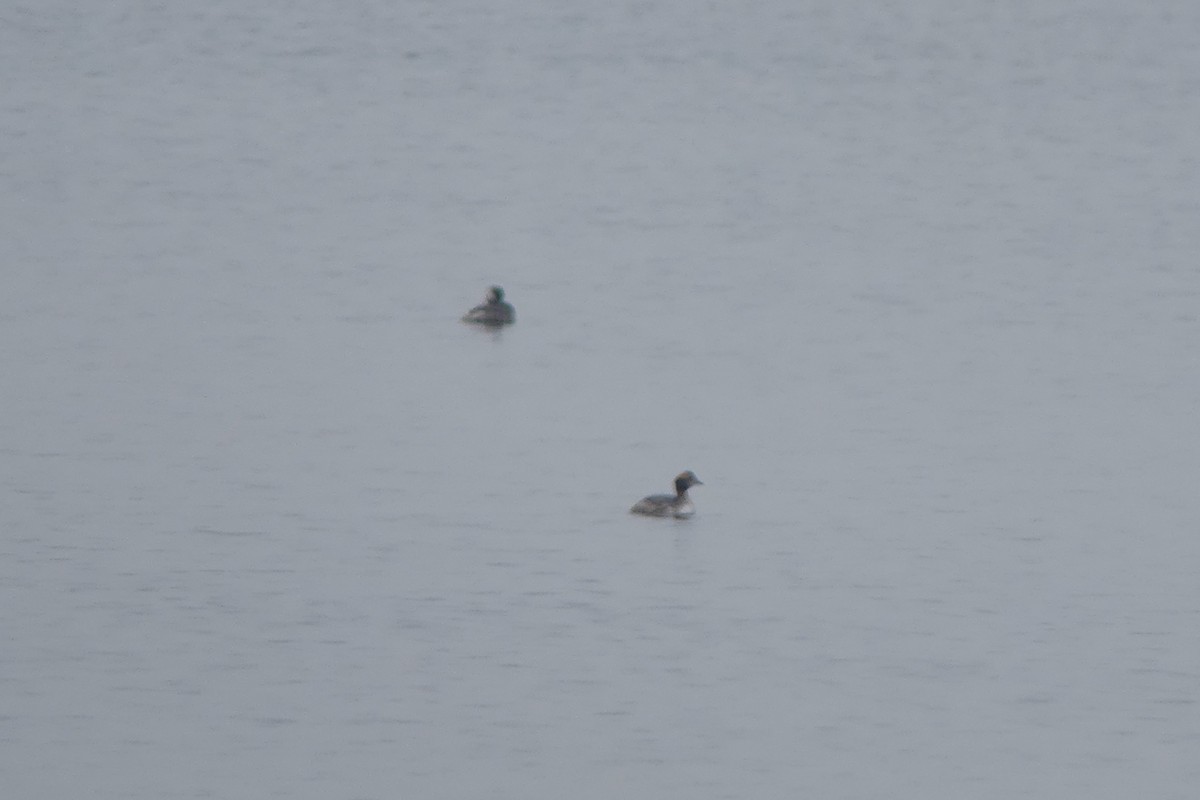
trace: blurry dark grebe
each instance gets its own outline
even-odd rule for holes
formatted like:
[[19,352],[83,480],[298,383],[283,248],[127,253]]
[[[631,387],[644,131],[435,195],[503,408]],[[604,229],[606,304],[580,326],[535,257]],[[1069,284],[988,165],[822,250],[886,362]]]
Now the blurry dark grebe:
[[504,301],[504,290],[498,286],[492,286],[488,291],[486,302],[473,308],[463,316],[462,321],[492,326],[499,326],[515,322],[515,311],[512,305]]
[[636,503],[631,509],[631,513],[662,517],[672,516],[678,518],[690,517],[694,512],[694,506],[688,497],[687,490],[693,485],[703,485],[693,472],[686,471],[679,474],[674,480],[675,490],[675,495],[652,495],[644,498]]

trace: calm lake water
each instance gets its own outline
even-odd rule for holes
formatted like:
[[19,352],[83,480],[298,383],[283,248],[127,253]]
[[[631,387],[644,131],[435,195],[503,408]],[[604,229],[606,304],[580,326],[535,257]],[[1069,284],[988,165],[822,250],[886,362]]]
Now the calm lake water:
[[[0,428],[0,777],[11,798],[912,798],[1192,798],[1200,781],[1200,453],[1200,159],[1200,7],[1191,2],[663,2],[134,3],[51,2],[8,8],[0,27],[1,337]],[[688,468],[701,476],[691,521],[634,518],[626,509]],[[496,282],[517,307],[517,325],[492,333],[457,321]]]

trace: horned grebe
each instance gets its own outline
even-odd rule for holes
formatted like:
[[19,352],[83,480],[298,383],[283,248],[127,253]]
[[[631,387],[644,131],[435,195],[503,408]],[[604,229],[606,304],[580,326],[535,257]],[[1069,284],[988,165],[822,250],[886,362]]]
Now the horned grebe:
[[687,490],[693,485],[704,485],[691,470],[680,473],[674,481],[676,495],[654,495],[646,497],[636,503],[631,509],[631,513],[662,517],[672,516],[678,518],[690,517],[694,512],[694,507],[687,494]]
[[515,322],[515,311],[512,305],[504,301],[504,290],[498,286],[493,286],[488,290],[486,302],[473,308],[462,318],[464,322],[476,323],[491,326],[499,326]]

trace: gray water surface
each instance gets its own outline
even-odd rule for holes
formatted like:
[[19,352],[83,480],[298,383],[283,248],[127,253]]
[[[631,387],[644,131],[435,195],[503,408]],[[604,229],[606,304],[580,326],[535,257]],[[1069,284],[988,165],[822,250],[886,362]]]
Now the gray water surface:
[[[49,2],[9,8],[0,27],[0,257],[0,367],[0,779],[11,798],[1043,798],[1191,800],[1200,781],[1199,315],[1200,8],[1189,2],[651,3],[453,2],[205,4]],[[688,468],[703,478],[691,521],[640,519],[626,509]],[[493,282],[505,286],[519,322],[497,333],[457,322]]]

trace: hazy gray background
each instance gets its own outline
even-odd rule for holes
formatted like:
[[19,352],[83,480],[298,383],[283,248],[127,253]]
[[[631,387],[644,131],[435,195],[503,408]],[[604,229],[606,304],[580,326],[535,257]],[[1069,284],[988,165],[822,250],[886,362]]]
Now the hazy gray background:
[[[1199,457],[1200,7],[1193,2],[643,2],[71,3],[50,1],[0,11],[0,348],[0,779],[12,798],[980,798],[1192,798],[1200,781]],[[626,508],[685,468],[698,472],[697,517],[685,523],[629,517]],[[506,287],[519,324],[495,335],[456,322],[493,281]]]

